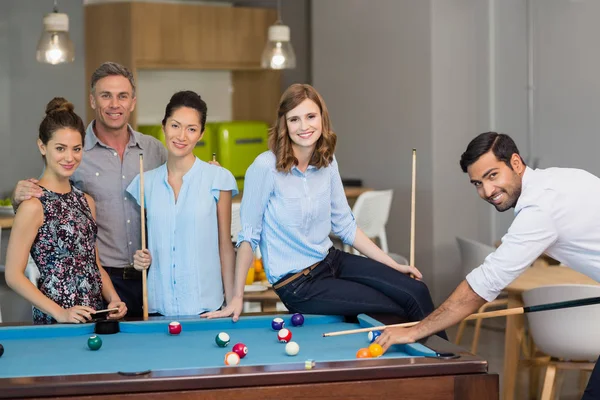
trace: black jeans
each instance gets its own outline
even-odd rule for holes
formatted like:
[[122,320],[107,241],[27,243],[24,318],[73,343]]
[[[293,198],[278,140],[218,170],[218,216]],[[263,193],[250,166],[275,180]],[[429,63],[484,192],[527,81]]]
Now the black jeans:
[[[281,300],[290,311],[309,314],[328,314],[348,316],[354,316],[361,313],[381,313],[394,314],[408,321],[422,320],[434,310],[433,302],[429,291],[425,283],[414,279],[387,266],[371,259],[343,252],[332,248],[324,260],[311,272],[276,290]],[[447,340],[447,334],[443,331],[437,334]],[[282,281],[294,274],[289,274],[280,279]]]
[[582,400],[595,400],[600,399],[600,356],[593,370],[584,393]]
[[136,318],[143,317],[142,283],[142,279],[125,279],[121,276],[114,274],[109,274],[116,291],[120,298],[126,305],[128,310],[126,316],[127,317]]

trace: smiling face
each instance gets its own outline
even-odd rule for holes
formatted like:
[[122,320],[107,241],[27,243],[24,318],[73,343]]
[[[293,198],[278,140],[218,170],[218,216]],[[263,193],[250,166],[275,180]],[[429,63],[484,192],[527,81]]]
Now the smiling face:
[[514,207],[518,200],[521,193],[522,176],[526,168],[518,154],[513,154],[510,159],[511,168],[505,163],[498,160],[492,151],[488,151],[467,168],[467,172],[471,182],[477,189],[479,196],[493,205],[498,211],[502,212]]
[[180,107],[173,112],[167,119],[163,128],[165,135],[166,145],[169,153],[169,157],[185,157],[191,154],[197,142],[201,139],[203,134],[201,122],[201,115],[197,110],[187,107]]
[[124,128],[128,123],[131,112],[135,109],[136,99],[133,94],[133,87],[126,77],[118,75],[109,75],[97,81],[93,92],[90,96],[91,107],[95,110],[95,114],[96,124],[100,124],[104,130],[119,130]]
[[61,128],[54,132],[46,145],[38,138],[38,146],[41,153],[45,158],[47,169],[51,171],[57,176],[67,178],[71,176],[77,168],[81,162],[83,142],[81,133],[75,129],[67,128]]
[[285,115],[288,134],[292,142],[292,148],[296,151],[314,150],[316,143],[321,136],[322,132],[322,128],[321,113],[318,105],[310,99],[306,99]]

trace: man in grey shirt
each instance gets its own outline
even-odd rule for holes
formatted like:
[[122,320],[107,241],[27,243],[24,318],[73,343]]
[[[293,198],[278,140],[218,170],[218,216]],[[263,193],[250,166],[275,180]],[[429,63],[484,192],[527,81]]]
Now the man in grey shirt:
[[[81,166],[73,173],[72,181],[74,185],[95,199],[97,211],[98,239],[98,248],[101,264],[109,274],[118,294],[128,307],[128,317],[142,317],[142,292],[141,273],[133,268],[134,254],[141,244],[141,231],[140,210],[135,200],[127,194],[126,189],[135,176],[139,173],[139,155],[143,153],[144,171],[151,170],[166,162],[167,152],[161,142],[154,138],[135,131],[127,124],[136,104],[135,84],[132,73],[125,67],[111,62],[105,62],[92,75],[90,100],[91,106],[95,111],[95,118],[87,128]],[[42,192],[34,178],[18,182],[13,198],[16,205],[33,196],[40,197]],[[145,258],[138,260],[142,264],[149,265],[151,261],[149,252],[145,252]]]

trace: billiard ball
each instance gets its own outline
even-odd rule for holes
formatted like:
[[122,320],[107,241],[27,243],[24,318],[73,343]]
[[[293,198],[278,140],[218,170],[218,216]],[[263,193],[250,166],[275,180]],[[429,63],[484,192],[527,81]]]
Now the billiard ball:
[[290,342],[286,344],[285,349],[286,354],[290,356],[294,356],[298,354],[299,350],[300,349],[298,344],[296,342],[290,341]]
[[313,360],[306,360],[305,363],[305,368],[306,370],[310,370],[314,368],[316,366],[316,362]]
[[360,348],[356,354],[356,358],[370,358],[371,356],[370,352],[368,348]]
[[299,313],[294,313],[291,318],[291,322],[293,326],[302,326],[304,322],[304,317],[303,315]]
[[370,343],[373,343],[381,334],[381,332],[379,331],[372,331],[368,332],[368,339]]
[[220,332],[220,333],[216,335],[215,340],[216,344],[220,347],[225,347],[229,344],[230,340],[230,336],[226,333],[224,332]]
[[169,333],[172,335],[177,335],[181,333],[182,329],[181,324],[178,322],[170,322],[168,328]]
[[102,345],[102,339],[98,336],[94,335],[90,337],[87,342],[89,348],[94,351],[100,349]]
[[285,328],[279,330],[277,335],[278,337],[279,342],[284,343],[286,343],[290,341],[292,337],[292,335],[291,331]]
[[371,357],[378,357],[382,355],[383,354],[383,350],[382,346],[376,343],[373,343],[369,345],[368,349],[370,353]]
[[274,318],[272,321],[271,325],[273,330],[279,331],[280,330],[285,327],[284,326],[285,324],[282,318]]
[[238,365],[240,361],[240,358],[238,354],[234,352],[229,352],[225,354],[225,359],[224,361],[225,365]]
[[242,343],[238,343],[234,345],[232,351],[236,353],[240,358],[244,358],[247,354],[248,353],[248,349],[247,346]]
[[4,353],[4,349],[3,345],[0,344],[0,358]]

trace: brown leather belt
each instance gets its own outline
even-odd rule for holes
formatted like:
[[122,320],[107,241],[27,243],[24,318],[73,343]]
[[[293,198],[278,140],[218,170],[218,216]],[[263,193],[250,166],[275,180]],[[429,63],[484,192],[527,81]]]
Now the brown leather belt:
[[313,270],[321,263],[319,262],[316,263],[291,276],[283,281],[279,282],[274,285],[273,284],[273,289],[278,289],[292,282],[296,279],[304,275],[305,276],[307,275]]

